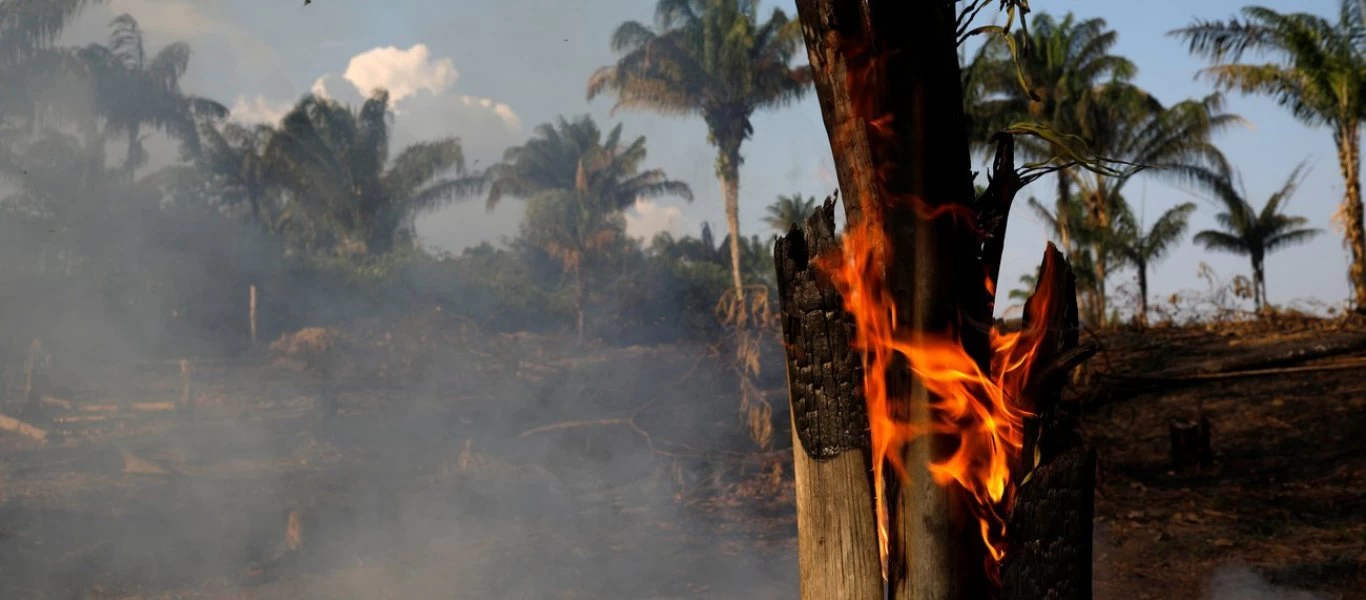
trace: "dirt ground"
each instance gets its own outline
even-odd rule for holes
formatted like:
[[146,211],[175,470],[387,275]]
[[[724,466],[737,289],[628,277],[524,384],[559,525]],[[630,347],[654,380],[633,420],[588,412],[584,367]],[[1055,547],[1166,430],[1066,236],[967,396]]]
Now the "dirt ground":
[[[707,347],[577,350],[565,341],[505,335],[482,344],[451,344],[431,361],[440,366],[401,386],[378,377],[340,382],[341,415],[320,426],[309,409],[320,388],[309,375],[253,361],[197,364],[191,411],[108,414],[104,420],[51,424],[78,409],[33,416],[66,437],[43,444],[0,431],[0,598],[188,598],[239,599],[334,598],[792,598],[797,597],[790,447],[757,451],[744,435],[728,371]],[[1281,349],[1308,348],[1366,332],[1333,323],[1297,322],[1224,328],[1105,332],[1098,338],[1105,349],[1071,397],[1085,407],[1087,433],[1100,452],[1095,561],[1097,599],[1198,598],[1222,584],[1262,587],[1224,588],[1222,598],[1262,598],[1271,585],[1315,592],[1327,598],[1353,598],[1366,583],[1366,367],[1173,381],[1158,376]],[[174,399],[181,389],[176,365],[89,374],[60,393],[76,405]],[[1206,468],[1174,470],[1168,464],[1168,422],[1203,412],[1213,425],[1214,462]],[[783,422],[781,364],[765,368],[776,421]],[[1341,364],[1357,352],[1295,365]],[[1226,574],[1256,572],[1250,585]],[[298,529],[290,542],[291,512]]]

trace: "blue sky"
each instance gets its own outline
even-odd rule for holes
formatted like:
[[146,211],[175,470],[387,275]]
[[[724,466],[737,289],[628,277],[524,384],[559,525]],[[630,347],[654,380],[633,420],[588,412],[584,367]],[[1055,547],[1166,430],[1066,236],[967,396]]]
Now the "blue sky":
[[[702,222],[723,223],[719,186],[713,172],[714,157],[701,122],[636,113],[609,115],[610,97],[586,103],[583,84],[592,70],[613,60],[607,40],[617,24],[626,19],[651,20],[653,0],[594,0],[585,3],[548,0],[316,0],[305,8],[300,1],[109,0],[109,6],[91,10],[69,34],[70,41],[100,40],[111,16],[127,11],[139,19],[153,48],[177,39],[190,43],[195,52],[184,87],[236,107],[238,119],[271,119],[308,90],[318,88],[342,100],[359,100],[361,89],[380,84],[410,90],[397,101],[397,144],[443,135],[459,135],[475,168],[496,161],[505,147],[522,142],[536,125],[562,115],[592,114],[604,126],[624,121],[627,135],[647,135],[651,164],[692,185],[697,199],[691,204],[666,199],[632,213],[632,232],[643,234],[659,230],[694,234]],[[1268,100],[1233,96],[1227,108],[1251,120],[1251,128],[1227,133],[1217,141],[1242,175],[1253,202],[1262,202],[1302,160],[1313,168],[1289,208],[1328,232],[1313,243],[1272,256],[1267,260],[1269,297],[1276,304],[1310,298],[1337,305],[1347,297],[1346,252],[1329,221],[1342,195],[1342,184],[1329,131],[1302,126]],[[1121,33],[1116,52],[1131,57],[1139,66],[1138,83],[1168,103],[1210,93],[1208,84],[1192,79],[1203,63],[1188,56],[1180,42],[1164,34],[1197,18],[1223,18],[1234,14],[1243,3],[1228,0],[1119,2],[1034,0],[1034,10],[1104,18]],[[833,166],[817,103],[811,98],[787,108],[757,116],[741,177],[741,219],[745,233],[770,233],[762,223],[763,207],[785,193],[823,196],[834,189]],[[418,227],[427,245],[454,250],[514,233],[521,204],[508,201],[489,214],[477,200],[427,216]],[[1197,275],[1200,262],[1208,263],[1224,281],[1250,271],[1244,258],[1206,253],[1186,242],[1149,276],[1155,301],[1177,291],[1206,289]],[[1047,237],[1037,220],[1022,205],[1012,214],[1002,277],[1005,290],[1037,264]],[[1192,220],[1192,232],[1214,226],[1215,205],[1188,192],[1148,179],[1132,182],[1126,195],[1151,218],[1177,203],[1196,200],[1201,207]],[[1273,8],[1335,14],[1335,0],[1275,0],[1262,3]],[[1032,192],[1047,198],[1054,186],[1048,178],[1035,184]],[[1132,273],[1116,273],[1111,288],[1132,282]],[[770,3],[795,14],[792,0]]]

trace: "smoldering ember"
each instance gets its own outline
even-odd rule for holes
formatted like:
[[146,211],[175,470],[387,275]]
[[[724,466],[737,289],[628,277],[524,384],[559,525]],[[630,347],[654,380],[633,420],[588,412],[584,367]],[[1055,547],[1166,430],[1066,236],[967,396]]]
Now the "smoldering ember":
[[1053,0],[741,0],[205,3],[191,0],[0,0],[0,599],[515,599],[1092,600],[1357,598],[1366,586],[1366,244],[1360,184],[1360,126],[1366,114],[1366,2],[1100,3]]

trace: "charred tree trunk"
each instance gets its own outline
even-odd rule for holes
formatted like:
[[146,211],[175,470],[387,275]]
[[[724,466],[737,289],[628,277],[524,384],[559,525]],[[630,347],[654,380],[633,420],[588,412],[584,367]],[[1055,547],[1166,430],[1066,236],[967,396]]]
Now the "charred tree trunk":
[[[1021,184],[1013,162],[1013,140],[1007,135],[996,136],[997,154],[987,191],[975,198],[958,62],[953,3],[897,0],[798,0],[799,15],[850,226],[878,228],[889,244],[884,276],[896,307],[897,336],[951,332],[983,372],[990,372],[989,332],[1009,207]],[[829,202],[802,232],[795,229],[776,246],[793,412],[803,599],[876,598],[876,563],[864,559],[878,552],[867,464],[857,471],[854,456],[869,457],[861,371],[836,365],[859,365],[857,353],[845,353],[853,329],[832,287],[815,276],[809,261],[832,242],[833,204]],[[1007,551],[1005,599],[1089,598],[1090,522],[1089,452],[1076,440],[1056,400],[1064,375],[1087,354],[1076,346],[1076,301],[1072,275],[1060,253],[1050,246],[1039,280],[1067,284],[1030,302],[1047,302],[1050,294],[1065,296],[1044,318],[1057,329],[1029,393],[1041,394],[1039,419],[1028,425],[1031,478],[1023,483],[1019,516],[1021,551]],[[983,565],[988,555],[977,524],[959,487],[934,485],[927,468],[953,450],[953,439],[925,436],[910,444],[903,459],[910,474],[905,483],[887,467],[888,548],[885,598],[925,600],[979,599],[997,596]],[[893,360],[885,377],[895,419],[927,421],[934,398],[902,361]],[[1056,590],[1042,596],[1029,596],[1028,589]],[[1064,495],[1067,509],[1049,513]]]
[[860,358],[851,346],[855,327],[832,283],[818,274],[812,261],[835,246],[833,197],[814,214],[802,230],[796,227],[776,242],[775,251],[782,328],[787,354],[787,372],[790,394],[798,523],[800,587],[803,599],[881,600],[883,595],[867,415]]
[[[1037,318],[1046,321],[1046,332],[1034,361],[1040,368],[1034,372],[1024,395],[1033,401],[1026,408],[1033,416],[1025,420],[1021,468],[1017,469],[1018,492],[1008,522],[1008,550],[1002,566],[1002,599],[1007,600],[1089,600],[1092,595],[1092,542],[1095,472],[1095,455],[1083,442],[1073,415],[1059,400],[1069,372],[1093,352],[1092,348],[1079,346],[1079,323],[1074,274],[1060,251],[1048,245],[1035,292],[1026,305],[1024,326],[1029,329]],[[1031,304],[1041,301],[1044,289],[1051,290],[1047,311],[1032,310]]]

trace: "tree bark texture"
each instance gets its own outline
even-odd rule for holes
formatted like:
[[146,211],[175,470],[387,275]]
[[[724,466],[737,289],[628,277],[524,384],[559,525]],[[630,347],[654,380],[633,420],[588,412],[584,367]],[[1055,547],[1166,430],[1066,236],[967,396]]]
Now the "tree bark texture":
[[721,167],[721,179],[725,211],[729,236],[729,246],[734,293],[738,302],[744,298],[743,278],[741,266],[740,228],[738,212],[739,192],[739,153],[737,149],[733,151],[724,151],[727,162]]
[[1366,223],[1363,219],[1363,208],[1360,184],[1360,144],[1359,123],[1352,119],[1351,122],[1340,129],[1336,134],[1340,165],[1345,181],[1345,195],[1341,212],[1347,245],[1351,253],[1351,261],[1349,273],[1349,283],[1353,292],[1353,300],[1357,312],[1366,312]]
[[813,259],[835,248],[834,199],[828,199],[801,229],[795,227],[774,246],[791,407],[798,521],[800,587],[803,600],[837,598],[855,600],[880,600],[884,595],[878,547],[867,413],[860,356],[851,347],[855,326],[834,286],[816,270]]

